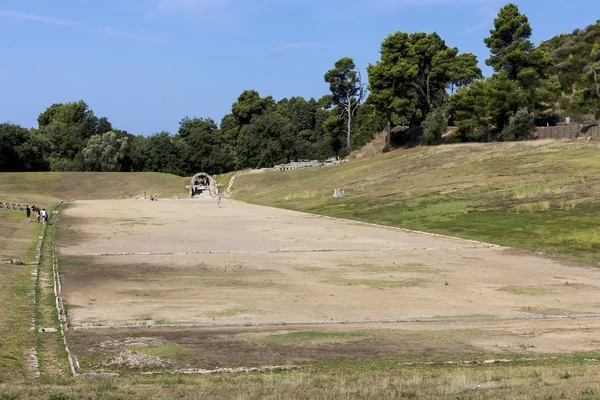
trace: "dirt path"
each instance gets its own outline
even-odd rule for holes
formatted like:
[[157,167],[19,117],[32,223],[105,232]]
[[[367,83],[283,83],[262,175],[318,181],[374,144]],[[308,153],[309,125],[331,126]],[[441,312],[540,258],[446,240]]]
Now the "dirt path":
[[213,200],[145,201],[79,201],[66,211],[60,227],[59,251],[68,264],[64,268],[64,283],[71,325],[75,326],[169,324],[204,324],[386,320],[443,317],[599,314],[600,306],[597,295],[600,284],[600,270],[517,253],[481,243],[428,235],[228,201],[219,209]]

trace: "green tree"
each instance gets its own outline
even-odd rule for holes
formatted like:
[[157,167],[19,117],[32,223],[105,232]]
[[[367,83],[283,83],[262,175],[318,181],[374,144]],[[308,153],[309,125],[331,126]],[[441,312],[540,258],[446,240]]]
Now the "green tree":
[[76,124],[82,122],[86,116],[90,113],[89,106],[82,100],[77,102],[63,103],[56,103],[47,108],[47,109],[38,116],[38,121],[39,127],[41,127],[56,123],[63,124]]
[[497,17],[494,21],[494,29],[490,30],[490,36],[484,39],[484,43],[490,50],[490,57],[486,60],[486,64],[492,67],[497,74],[502,74],[509,80],[518,82],[520,88],[528,94],[527,102],[520,106],[527,106],[534,110],[542,108],[541,102],[550,101],[553,94],[557,93],[558,87],[547,79],[550,68],[553,64],[552,58],[543,48],[535,46],[529,39],[533,31],[526,15],[520,13],[518,7],[514,4],[510,3],[501,9]]
[[450,97],[449,112],[453,123],[457,126],[457,130],[454,135],[462,142],[473,141],[478,141],[484,139],[490,140],[491,133],[492,119],[490,113],[489,80],[484,79],[480,79],[467,86],[462,87]]
[[293,97],[289,99],[283,99],[277,103],[276,108],[277,112],[291,121],[294,127],[296,133],[307,130],[313,130],[315,127],[315,116],[318,105],[315,99],[306,100],[302,97]]
[[110,123],[106,117],[103,117],[98,119],[96,131],[97,133],[101,134],[109,132],[114,130],[113,129],[112,124]]
[[254,90],[246,90],[238,97],[237,102],[233,103],[232,108],[232,113],[239,126],[247,125],[251,122],[253,118],[263,115],[272,107],[276,104],[271,96],[262,98],[258,92]]
[[333,105],[341,108],[343,114],[346,121],[346,131],[347,139],[346,144],[349,150],[351,146],[353,119],[357,109],[363,101],[365,94],[365,89],[361,77],[360,71],[356,66],[352,58],[346,57],[339,60],[334,64],[334,68],[326,72],[324,76],[325,82],[329,83],[332,95],[331,100]]
[[192,175],[199,172],[206,172],[210,174],[219,174],[228,171],[234,167],[232,156],[233,151],[228,143],[227,144],[217,127],[216,123],[211,119],[195,118],[191,119],[185,117],[180,123],[180,129],[176,138],[181,156],[183,172],[187,175]]
[[49,151],[49,143],[34,132],[16,125],[8,123],[2,123],[0,126],[0,171],[4,172],[9,171],[15,172],[45,170],[49,167],[46,158]]
[[290,120],[275,112],[257,117],[249,124],[242,127],[238,140],[237,153],[238,168],[260,168],[271,167],[279,163],[285,163],[290,161],[297,155],[294,137],[294,128]]
[[97,118],[84,101],[67,103],[53,104],[38,116],[39,134],[49,140],[51,144],[51,165],[53,170],[83,170],[85,166],[83,159],[82,152],[88,141],[93,135],[105,133],[112,130],[112,126],[106,118]]
[[447,119],[445,118],[443,110],[440,108],[436,108],[429,113],[425,119],[422,125],[423,131],[421,140],[423,144],[428,145],[435,145],[441,143],[442,136],[447,127]]
[[511,141],[518,140],[529,140],[533,138],[536,130],[535,125],[535,115],[529,112],[526,108],[522,108],[515,113],[511,118],[508,126],[504,133],[504,138]]
[[578,89],[575,94],[575,103],[581,111],[595,114],[595,118],[600,118],[600,62],[597,62],[588,66],[584,70],[584,75],[581,77]]
[[142,142],[142,146],[138,151],[141,156],[144,160],[144,170],[147,171],[169,173],[177,175],[185,175],[179,146],[177,146],[175,138],[168,132],[163,131],[152,135]]
[[128,142],[127,138],[117,139],[117,135],[113,132],[107,132],[107,133],[95,135],[90,138],[86,147],[83,151],[84,161],[92,171],[112,172],[121,170],[121,162],[124,157],[128,147]]
[[413,126],[418,126],[432,109],[445,103],[448,97],[447,89],[465,85],[481,76],[475,55],[468,53],[458,55],[458,48],[449,48],[437,34],[397,32],[388,36],[383,42],[381,48],[381,60],[374,65],[369,65],[368,69],[371,95],[369,99],[386,118],[390,124],[407,123]]
[[378,112],[376,106],[369,100],[360,106],[357,111],[354,124],[354,134],[352,146],[357,149],[367,144],[372,141],[376,134],[383,131],[387,122],[384,116]]

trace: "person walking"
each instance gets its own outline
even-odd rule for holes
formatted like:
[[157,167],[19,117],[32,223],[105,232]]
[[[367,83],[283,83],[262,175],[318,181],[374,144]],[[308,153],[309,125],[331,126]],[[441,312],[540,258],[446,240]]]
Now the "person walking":
[[217,205],[219,209],[221,206],[221,197],[219,193],[217,196]]
[[27,204],[26,209],[26,217],[31,223],[31,210],[29,206]]
[[44,224],[46,224],[47,220],[47,215],[45,207],[43,210],[42,208],[41,215],[43,223]]
[[39,208],[36,208],[35,210],[36,218],[38,225],[40,222],[40,212]]

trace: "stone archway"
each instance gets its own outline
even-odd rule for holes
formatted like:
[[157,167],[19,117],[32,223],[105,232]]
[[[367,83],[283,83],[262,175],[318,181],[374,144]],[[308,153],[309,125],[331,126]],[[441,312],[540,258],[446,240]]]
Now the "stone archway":
[[193,176],[190,183],[190,197],[195,197],[207,193],[211,196],[215,197],[218,193],[216,182],[213,177],[206,173],[201,172]]

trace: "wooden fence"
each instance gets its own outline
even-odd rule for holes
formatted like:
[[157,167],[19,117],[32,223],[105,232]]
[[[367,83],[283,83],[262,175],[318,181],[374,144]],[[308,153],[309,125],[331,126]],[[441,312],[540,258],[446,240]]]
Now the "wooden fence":
[[587,139],[587,138],[591,137],[595,139],[600,137],[600,126],[594,126],[588,129],[585,133],[581,132],[582,127],[578,125],[567,125],[563,126],[541,127],[536,128],[536,138],[541,139],[567,139],[574,140],[579,137]]

